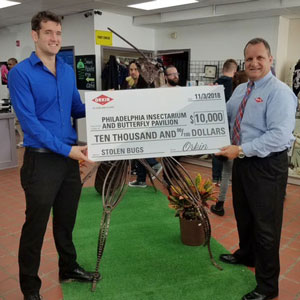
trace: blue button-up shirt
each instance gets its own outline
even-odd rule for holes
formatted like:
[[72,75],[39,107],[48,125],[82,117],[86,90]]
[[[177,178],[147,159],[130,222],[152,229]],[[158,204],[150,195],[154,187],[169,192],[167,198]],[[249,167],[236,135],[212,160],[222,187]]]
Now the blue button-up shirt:
[[81,118],[85,116],[85,106],[81,101],[79,93],[77,89],[74,73],[71,67],[64,63],[61,58],[56,57],[56,76],[48,70],[33,51],[30,57],[16,65],[9,73],[9,88],[11,100],[15,111],[24,133],[24,146],[36,148],[47,148],[57,153],[68,156],[71,149],[71,145],[75,144],[77,140],[77,136],[76,132],[72,126],[71,117],[76,118]]
[[[250,157],[252,156],[265,157],[272,152],[279,152],[291,147],[294,140],[293,132],[295,125],[295,116],[297,104],[297,99],[291,89],[285,84],[279,80],[269,72],[265,77],[254,82],[254,86],[248,99],[241,124],[240,128],[241,146],[246,156]],[[227,109],[231,133],[231,137],[233,127],[239,106],[246,92],[247,86],[247,82],[238,86],[230,99],[227,103]]]

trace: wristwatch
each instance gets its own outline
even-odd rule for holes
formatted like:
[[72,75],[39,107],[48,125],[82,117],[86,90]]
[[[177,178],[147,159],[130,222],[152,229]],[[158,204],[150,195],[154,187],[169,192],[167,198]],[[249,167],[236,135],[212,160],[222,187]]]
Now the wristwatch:
[[243,158],[245,157],[245,153],[243,151],[242,147],[240,146],[237,148],[239,149],[238,158],[242,159]]

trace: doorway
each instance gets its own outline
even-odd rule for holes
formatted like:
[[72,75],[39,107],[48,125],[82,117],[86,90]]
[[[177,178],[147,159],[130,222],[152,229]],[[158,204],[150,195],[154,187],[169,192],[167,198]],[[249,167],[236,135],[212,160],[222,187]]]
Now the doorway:
[[179,79],[179,85],[182,86],[186,86],[187,79],[188,81],[189,79],[189,69],[190,53],[190,49],[185,49],[181,50],[169,50],[157,51],[157,57],[161,59],[163,63],[164,66],[173,65],[175,66],[180,74]]

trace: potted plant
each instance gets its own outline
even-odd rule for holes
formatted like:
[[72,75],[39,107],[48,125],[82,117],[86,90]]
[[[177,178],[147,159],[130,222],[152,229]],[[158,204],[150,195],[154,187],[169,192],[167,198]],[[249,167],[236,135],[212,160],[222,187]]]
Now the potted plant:
[[208,205],[207,200],[216,201],[213,182],[209,179],[203,179],[200,173],[198,174],[193,182],[188,178],[184,179],[192,193],[193,197],[183,192],[180,187],[171,186],[170,190],[170,194],[168,197],[169,203],[169,207],[176,210],[175,216],[179,217],[180,223],[181,239],[184,244],[193,246],[205,244],[206,238],[206,234],[205,226],[210,228],[209,222],[207,216],[205,209]]

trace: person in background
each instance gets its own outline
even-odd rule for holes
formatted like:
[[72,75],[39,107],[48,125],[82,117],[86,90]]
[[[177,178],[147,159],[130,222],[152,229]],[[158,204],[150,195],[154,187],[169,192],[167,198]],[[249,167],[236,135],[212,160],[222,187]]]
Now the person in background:
[[245,70],[241,70],[236,72],[233,78],[233,91],[234,91],[236,87],[242,83],[244,83],[248,81],[248,77]]
[[255,274],[257,285],[255,289],[242,297],[242,300],[262,300],[273,299],[278,296],[278,280],[280,271],[279,250],[281,233],[284,197],[288,174],[288,159],[287,152],[294,140],[293,132],[295,125],[295,115],[297,103],[296,97],[290,88],[274,76],[271,71],[273,59],[268,42],[261,38],[256,38],[249,41],[244,48],[245,64],[245,69],[250,81],[238,86],[227,104],[227,111],[230,124],[232,145],[223,147],[217,155],[222,155],[234,160],[233,164],[232,181],[233,204],[239,237],[239,249],[232,254],[222,254],[219,260],[231,264],[244,264],[250,266],[255,266]]
[[300,58],[294,68],[293,77],[293,84],[292,86],[294,94],[295,92],[296,97],[298,97],[300,93]]
[[138,63],[134,60],[129,63],[129,75],[124,82],[122,89],[136,89],[149,88],[148,84],[140,74],[139,69],[140,67]]
[[[132,60],[129,64],[128,68],[129,70],[129,75],[123,83],[121,89],[135,89],[148,88],[148,84],[147,83],[140,74],[138,68],[140,67],[138,63],[134,60]],[[132,159],[134,160],[131,160],[131,175],[137,175],[137,171],[138,167],[137,160]],[[142,167],[140,165],[140,169],[143,174],[145,172],[144,171]]]
[[18,62],[16,58],[12,58],[8,59],[7,63],[8,67],[8,70],[11,70]]
[[[127,88],[132,89],[136,89],[147,88],[149,87],[147,83],[140,74],[139,70],[140,66],[139,65],[136,61],[132,61],[129,65],[129,75],[126,79],[127,84]],[[136,172],[135,172],[137,176],[136,180],[129,182],[129,186],[132,187],[146,188],[147,186],[146,181],[147,171],[145,167],[140,163],[137,161],[135,161],[136,163]],[[162,168],[161,164],[154,158],[149,158],[145,159],[149,165],[150,165],[157,175],[161,172]],[[132,168],[135,168],[135,166],[132,166]],[[152,178],[155,179],[155,176]]]
[[1,67],[1,81],[2,85],[7,85],[7,78],[8,72],[8,68],[6,64],[2,64]]
[[19,277],[21,289],[25,300],[37,300],[42,299],[39,293],[41,286],[41,280],[38,275],[42,245],[51,209],[53,214],[53,232],[55,243],[59,256],[59,278],[61,282],[65,282],[74,280],[92,282],[94,277],[99,280],[101,275],[85,271],[77,262],[76,250],[72,240],[72,236],[81,189],[81,182],[78,160],[88,161],[86,146],[76,146],[77,136],[71,122],[71,117],[76,118],[85,117],[85,107],[80,98],[73,69],[56,56],[61,46],[61,18],[49,11],[42,11],[33,16],[31,23],[32,31],[31,35],[35,45],[35,50],[30,57],[19,63],[9,72],[8,81],[12,103],[24,133],[24,143],[25,149],[23,163],[21,170],[21,183],[25,192],[26,202],[26,217],[21,234],[19,250]]
[[165,75],[165,80],[166,84],[160,87],[177,87],[179,82],[179,74],[176,67],[172,65],[168,65],[165,69],[164,73]]
[[[214,83],[214,84],[223,85],[224,87],[225,101],[227,102],[232,94],[233,90],[233,78],[237,70],[238,66],[237,62],[233,59],[228,59],[224,62],[222,72],[223,75],[217,79]],[[218,186],[220,186],[220,181],[221,183],[222,177],[223,161],[219,159],[214,155],[212,155],[212,178],[214,183]]]
[[292,173],[299,176],[300,174],[300,133],[294,132],[295,140],[291,157],[290,165]]
[[223,75],[217,79],[214,83],[214,84],[223,85],[224,87],[224,91],[226,103],[229,100],[232,94],[233,90],[233,80],[234,76],[237,71],[238,66],[237,62],[233,59],[228,59],[224,62],[222,72]]
[[[11,58],[9,59],[8,59],[7,63],[1,66],[1,72],[2,84],[7,84],[8,82],[8,73],[11,68],[15,66],[18,62],[15,58]],[[6,65],[7,64],[7,67]]]
[[[228,159],[223,161],[222,178],[220,186],[220,191],[217,203],[210,208],[211,212],[219,216],[223,216],[225,213],[224,207],[224,203],[226,199],[226,195],[228,190],[229,184],[231,178],[232,172],[232,167],[233,161]],[[240,84],[248,81],[248,77],[245,71],[240,71],[236,72],[233,78],[233,90]]]
[[[18,133],[19,137],[19,143],[17,144],[17,148],[21,148],[23,147],[23,143],[24,135],[20,125],[19,119],[15,118],[15,127]],[[7,60],[8,70],[9,72],[18,62],[16,58],[11,58]]]

